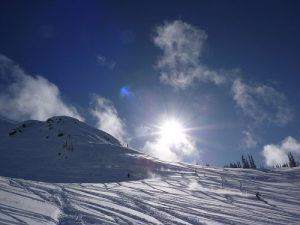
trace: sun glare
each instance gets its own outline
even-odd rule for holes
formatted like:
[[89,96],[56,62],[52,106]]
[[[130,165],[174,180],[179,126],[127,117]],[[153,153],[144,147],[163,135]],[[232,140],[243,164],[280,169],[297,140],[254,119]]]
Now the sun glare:
[[160,132],[161,140],[162,141],[167,144],[174,144],[179,143],[183,140],[185,139],[185,134],[184,130],[182,126],[178,121],[174,120],[170,120],[165,122],[164,123],[160,128]]

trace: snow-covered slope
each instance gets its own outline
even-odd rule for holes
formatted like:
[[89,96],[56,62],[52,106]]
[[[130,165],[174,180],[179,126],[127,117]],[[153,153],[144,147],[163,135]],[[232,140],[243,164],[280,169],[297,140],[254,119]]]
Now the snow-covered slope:
[[[283,171],[261,171],[237,169],[219,169],[182,166],[182,170],[173,175],[169,174],[142,180],[107,183],[61,184],[46,183],[0,177],[0,224],[59,224],[63,225],[84,224],[193,224],[253,224],[257,225],[264,224],[300,224],[300,172],[299,168]],[[258,190],[261,194],[261,201],[254,196]],[[222,187],[222,178],[224,182]]]
[[[271,170],[220,169],[196,166],[180,163],[166,163],[121,146],[118,140],[106,133],[98,130],[70,117],[54,117],[44,122],[38,121],[28,121],[18,124],[13,124],[8,121],[0,120],[0,224],[59,224],[63,225],[84,224],[300,224],[300,168]],[[255,195],[256,191],[261,193],[261,198],[257,199]]]
[[44,122],[38,121],[27,121],[17,124],[10,124],[6,121],[1,121],[0,128],[1,133],[0,144],[0,167],[1,175],[5,176],[28,179],[37,181],[56,182],[109,182],[122,181],[128,179],[127,174],[129,173],[133,174],[132,179],[139,179],[148,177],[148,174],[164,166],[164,163],[152,160],[151,158],[143,155],[136,151],[122,147],[118,140],[109,134],[92,127],[71,117],[53,117]]

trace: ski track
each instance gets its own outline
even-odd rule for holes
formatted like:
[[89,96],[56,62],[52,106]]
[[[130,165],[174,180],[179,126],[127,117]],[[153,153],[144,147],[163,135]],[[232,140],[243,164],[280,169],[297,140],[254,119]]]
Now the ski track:
[[[270,173],[259,171],[239,171],[219,169],[194,167],[188,167],[176,174],[137,181],[110,183],[60,184],[37,182],[11,178],[0,177],[0,224],[58,224],[62,225],[77,224],[87,225],[92,224],[176,224],[180,225],[197,224],[300,224],[300,183],[298,177],[291,176],[286,172],[274,172]],[[262,194],[262,200],[257,200],[255,196],[256,190]],[[28,205],[35,205],[41,210],[27,209]],[[239,188],[242,181],[242,189]],[[222,188],[222,179],[224,183]]]

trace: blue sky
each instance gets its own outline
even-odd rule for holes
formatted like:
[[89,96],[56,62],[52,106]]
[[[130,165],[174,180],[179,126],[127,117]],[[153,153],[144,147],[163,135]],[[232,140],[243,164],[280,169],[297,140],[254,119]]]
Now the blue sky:
[[[26,1],[1,1],[0,6],[0,114],[13,120],[38,119],[42,120],[55,115],[67,115],[76,117],[92,125],[109,132],[133,147],[163,159],[205,163],[220,166],[240,159],[241,154],[251,153],[259,164],[273,165],[287,161],[286,153],[290,151],[294,153],[296,158],[300,156],[299,101],[299,64],[300,16],[298,12],[299,6],[296,1],[131,1]],[[187,130],[185,139],[173,146],[163,146],[156,128],[162,125],[167,119],[176,119]]]

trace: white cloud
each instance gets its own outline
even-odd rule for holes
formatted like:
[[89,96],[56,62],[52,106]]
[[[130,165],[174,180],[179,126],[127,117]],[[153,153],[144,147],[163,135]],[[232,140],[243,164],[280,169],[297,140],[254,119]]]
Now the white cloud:
[[244,130],[243,133],[244,136],[242,140],[242,147],[250,149],[256,147],[258,144],[258,138],[257,136],[253,134],[254,133],[248,130]]
[[151,135],[152,131],[151,133],[151,128],[150,128],[146,126],[138,126],[140,127],[136,127],[134,133],[135,133],[135,137],[143,137]]
[[162,138],[158,137],[153,141],[147,141],[143,147],[142,146],[142,151],[157,158],[168,161],[183,161],[193,163],[197,162],[199,158],[199,153],[197,150],[195,141],[188,137],[186,137],[175,144],[170,144],[164,141]]
[[179,88],[184,89],[191,85],[195,79],[201,81],[211,81],[217,84],[223,83],[226,79],[217,72],[209,69],[200,63],[200,58],[203,51],[203,45],[207,37],[206,32],[180,20],[176,20],[172,22],[167,22],[163,25],[156,27],[155,31],[154,42],[156,46],[163,50],[163,54],[159,59],[156,65],[157,69],[159,69],[161,74],[160,78],[161,82],[172,86],[177,89]]
[[107,132],[117,138],[119,141],[124,142],[124,141],[126,137],[125,124],[119,117],[116,109],[111,101],[107,99],[97,95],[93,95],[92,98],[90,113],[97,119],[97,124],[96,124],[98,128],[106,132]]
[[248,117],[253,119],[258,124],[262,122],[266,122],[279,125],[284,125],[291,121],[293,117],[290,107],[284,94],[281,93],[271,87],[266,85],[250,84],[245,83],[240,79],[238,78],[233,81],[232,89],[233,97],[239,109]]
[[108,60],[107,58],[102,55],[99,54],[97,57],[97,59],[98,63],[110,69],[111,70],[113,70],[115,68],[116,64],[116,62],[112,60]]
[[291,152],[296,156],[300,156],[300,142],[299,142],[295,139],[294,138],[289,136],[282,141],[281,144],[277,145],[273,144],[265,145],[263,149],[262,154],[265,158],[266,165],[269,166],[273,166],[277,164],[283,164],[289,161],[287,155],[290,151]]
[[57,86],[41,76],[32,76],[26,73],[10,59],[5,56],[0,54],[0,77],[5,83],[5,85],[0,92],[0,114],[10,119],[17,120],[24,120],[31,119],[44,120],[52,116],[63,115],[74,117],[80,120],[84,120],[73,106],[67,104],[63,101]]

